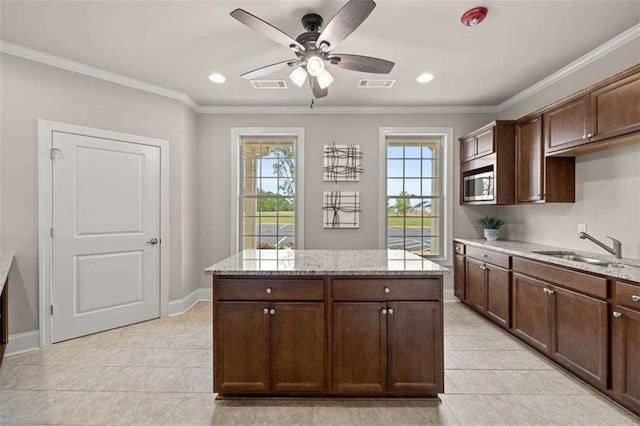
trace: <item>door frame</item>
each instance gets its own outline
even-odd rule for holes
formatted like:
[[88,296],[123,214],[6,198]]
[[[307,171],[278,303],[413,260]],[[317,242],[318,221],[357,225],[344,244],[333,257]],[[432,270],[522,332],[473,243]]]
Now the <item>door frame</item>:
[[39,290],[39,346],[44,347],[52,344],[51,316],[52,272],[52,194],[53,185],[51,151],[54,132],[66,133],[158,147],[160,151],[160,237],[161,241],[160,250],[160,317],[168,317],[169,291],[169,251],[170,243],[169,220],[170,203],[169,196],[169,141],[60,122],[38,119],[38,236],[39,272],[38,276]]

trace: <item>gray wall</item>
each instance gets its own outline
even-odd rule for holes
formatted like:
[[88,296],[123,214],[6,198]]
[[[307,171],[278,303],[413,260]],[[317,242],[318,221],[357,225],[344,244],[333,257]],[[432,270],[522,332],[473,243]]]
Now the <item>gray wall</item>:
[[[230,218],[230,192],[232,183],[230,173],[231,127],[303,127],[305,132],[305,249],[377,249],[380,229],[379,206],[379,127],[454,127],[454,177],[458,174],[459,151],[457,138],[495,119],[493,114],[335,114],[297,114],[293,115],[275,114],[202,114],[199,119],[201,171],[201,215],[202,249],[201,266],[206,267],[230,255],[230,221],[238,218]],[[333,184],[323,181],[322,166],[323,145],[332,142],[339,144],[353,143],[360,144],[364,155],[363,164],[364,172],[358,183]],[[321,192],[337,188],[360,191],[361,205],[360,228],[356,230],[327,230],[322,228]],[[453,227],[456,234],[467,235],[475,232],[473,219],[477,213],[459,207],[457,201],[454,205]],[[457,200],[458,188],[455,181],[454,199]],[[203,285],[210,285],[210,281],[203,277]]]
[[[576,204],[525,205],[497,207],[492,210],[497,215],[507,219],[512,223],[503,236],[507,238],[582,250],[605,253],[591,242],[577,239],[577,225],[581,223],[587,224],[588,232],[600,239],[608,234],[622,241],[624,257],[640,258],[640,143],[628,146],[576,157]],[[501,113],[499,118],[508,119],[518,118],[604,79],[638,63],[640,56],[640,40],[636,39],[575,73]]]
[[[170,299],[183,298],[186,289],[197,287],[200,281],[192,271],[194,264],[183,265],[183,252],[193,255],[194,247],[198,247],[198,233],[192,231],[198,222],[197,202],[192,183],[197,180],[196,143],[196,115],[180,102],[45,65],[3,54],[1,58],[1,135],[2,143],[0,191],[2,208],[0,231],[0,249],[15,252],[16,261],[10,277],[11,294],[9,310],[10,333],[14,334],[38,329],[38,276],[37,119],[52,120],[169,140],[170,145],[171,215],[170,231],[171,243],[171,265]],[[186,215],[186,226],[193,232],[183,238],[183,219]],[[184,279],[195,280],[190,284],[183,284]],[[185,185],[191,189],[182,190]]]

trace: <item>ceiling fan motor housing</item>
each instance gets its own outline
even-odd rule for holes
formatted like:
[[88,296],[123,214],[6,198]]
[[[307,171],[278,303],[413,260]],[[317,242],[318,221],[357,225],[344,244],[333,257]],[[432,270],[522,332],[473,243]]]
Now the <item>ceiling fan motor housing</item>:
[[310,13],[303,16],[301,20],[304,28],[309,32],[318,32],[318,29],[322,26],[323,22],[323,18],[319,15],[314,13]]

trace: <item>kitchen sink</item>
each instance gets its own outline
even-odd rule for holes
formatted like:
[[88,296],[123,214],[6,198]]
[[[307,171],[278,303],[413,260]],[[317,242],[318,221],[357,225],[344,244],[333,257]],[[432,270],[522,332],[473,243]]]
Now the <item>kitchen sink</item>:
[[578,254],[574,252],[566,251],[534,251],[534,253],[541,254],[554,257],[597,266],[612,268],[638,268],[639,266],[630,265],[621,263],[612,263],[605,260],[594,258],[586,257]]

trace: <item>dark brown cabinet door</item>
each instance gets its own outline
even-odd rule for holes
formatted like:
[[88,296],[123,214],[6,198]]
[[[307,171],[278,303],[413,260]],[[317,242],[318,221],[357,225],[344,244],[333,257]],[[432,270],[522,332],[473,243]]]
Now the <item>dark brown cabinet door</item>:
[[319,392],[325,390],[325,344],[324,321],[324,303],[271,303],[271,330],[271,382],[272,390],[286,392]]
[[594,134],[592,140],[595,141],[640,131],[640,72],[613,83],[591,94],[591,101],[594,120],[593,125]]
[[472,160],[475,156],[476,149],[475,138],[474,136],[470,136],[470,137],[463,139],[460,146],[460,152],[461,162]]
[[387,319],[388,329],[388,385],[391,392],[405,393],[426,392],[436,393],[443,392],[443,350],[440,302],[389,302]]
[[454,295],[461,301],[465,301],[465,258],[463,255],[455,254],[454,257]]
[[386,303],[341,303],[333,303],[333,325],[332,390],[337,393],[346,394],[380,393],[385,391],[387,387],[387,314],[383,314],[383,309],[386,311]]
[[505,328],[509,328],[510,324],[510,274],[508,270],[491,265],[486,265],[487,297],[486,312],[488,317]]
[[485,312],[487,304],[486,271],[486,266],[483,262],[467,257],[466,260],[466,302],[475,309],[481,312]]
[[515,335],[519,337],[531,346],[545,353],[549,354],[551,341],[550,336],[551,331],[550,322],[550,300],[549,296],[545,291],[548,286],[543,282],[517,273],[513,273],[513,298],[513,323],[512,328]]
[[571,371],[593,385],[603,390],[607,390],[608,336],[608,307],[607,302],[575,292],[555,287],[550,287],[552,304],[552,334],[551,357]]
[[640,412],[640,312],[614,305],[614,315],[619,314],[621,315],[612,319],[612,376],[613,391],[620,401],[636,412]]
[[547,112],[543,116],[546,153],[550,153],[589,142],[591,134],[590,129],[590,99],[589,94],[560,105]]
[[493,153],[494,151],[494,126],[485,131],[476,135],[476,152],[475,156],[476,158]]
[[518,123],[516,130],[516,202],[521,203],[534,202],[543,200],[543,156],[542,133],[542,116],[537,116],[524,122]]
[[243,302],[225,302],[216,304],[214,355],[215,376],[214,391],[228,393],[251,393],[266,392],[270,390],[269,347],[269,330],[270,314],[263,309],[268,308],[268,303],[260,302],[247,303]]

